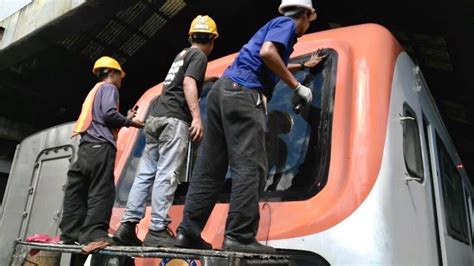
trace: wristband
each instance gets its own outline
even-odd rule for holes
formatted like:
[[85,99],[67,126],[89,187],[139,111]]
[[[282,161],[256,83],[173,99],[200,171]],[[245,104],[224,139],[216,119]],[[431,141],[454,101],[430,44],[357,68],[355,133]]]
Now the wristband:
[[298,83],[295,89],[294,90],[295,92],[298,91],[301,85],[302,84],[298,82]]
[[304,70],[306,68],[303,62],[300,63],[301,70]]

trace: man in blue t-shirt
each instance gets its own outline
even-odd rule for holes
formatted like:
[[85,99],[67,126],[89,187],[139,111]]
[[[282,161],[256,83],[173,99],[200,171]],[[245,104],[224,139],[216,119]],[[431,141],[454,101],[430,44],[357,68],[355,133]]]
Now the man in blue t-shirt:
[[312,91],[298,82],[290,72],[306,67],[314,67],[322,60],[323,56],[315,55],[307,62],[300,64],[287,64],[298,37],[302,36],[316,16],[311,0],[283,0],[279,10],[284,15],[271,20],[258,31],[242,48],[233,63],[213,86],[207,97],[207,122],[206,131],[199,152],[185,202],[184,216],[176,237],[176,245],[180,247],[204,249],[209,249],[213,247],[201,238],[201,233],[215,204],[229,166],[232,179],[232,190],[230,196],[229,209],[223,246],[223,250],[243,252],[276,253],[274,248],[260,244],[255,238],[259,222],[259,196],[267,175],[267,161],[265,147],[265,125],[266,99],[270,99],[275,85],[281,78],[306,105],[312,102]]

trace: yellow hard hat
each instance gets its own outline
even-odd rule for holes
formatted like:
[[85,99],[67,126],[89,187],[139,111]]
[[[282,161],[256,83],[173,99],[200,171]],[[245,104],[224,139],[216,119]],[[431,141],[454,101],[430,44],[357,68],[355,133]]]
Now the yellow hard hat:
[[205,16],[199,15],[192,21],[189,31],[189,35],[191,35],[195,33],[205,33],[209,34],[213,36],[213,38],[217,38],[219,35],[217,30],[217,26],[214,20],[210,17],[206,15]]
[[103,56],[97,60],[94,65],[92,72],[96,75],[98,74],[98,70],[102,68],[107,68],[117,70],[121,72],[121,77],[124,78],[126,74],[125,73],[122,69],[119,63],[113,58],[107,56]]

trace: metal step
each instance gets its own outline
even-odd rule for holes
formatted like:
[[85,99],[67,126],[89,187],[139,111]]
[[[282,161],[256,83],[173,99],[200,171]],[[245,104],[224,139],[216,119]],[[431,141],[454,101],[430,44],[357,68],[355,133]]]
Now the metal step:
[[[281,252],[284,254],[262,254],[224,251],[216,250],[204,250],[176,248],[168,248],[117,246],[111,246],[94,253],[95,254],[116,257],[147,258],[170,258],[199,260],[202,266],[215,265],[230,265],[234,266],[247,265],[268,265],[275,266],[294,265],[291,261],[291,253],[286,250]],[[11,264],[13,266],[22,265],[30,251],[35,250],[63,253],[80,254],[82,246],[76,245],[67,245],[53,244],[37,243],[17,241],[15,245],[15,249]]]

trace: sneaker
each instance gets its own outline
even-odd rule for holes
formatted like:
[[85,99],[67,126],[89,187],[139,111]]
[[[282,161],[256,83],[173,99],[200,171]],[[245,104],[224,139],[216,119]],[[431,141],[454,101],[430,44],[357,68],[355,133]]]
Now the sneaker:
[[143,242],[144,246],[155,247],[173,247],[175,243],[175,241],[174,234],[168,229],[170,228],[165,228],[165,229],[158,231],[153,230],[149,229],[147,234]]
[[187,236],[182,233],[178,233],[176,237],[175,244],[176,247],[187,248],[195,249],[212,250],[212,245],[204,240],[200,237],[198,239],[192,238]]
[[276,251],[273,247],[264,245],[255,240],[252,241],[247,243],[241,242],[233,238],[226,236],[223,243],[223,250],[227,251],[240,252],[255,253],[274,254],[277,252]]
[[114,241],[121,245],[130,246],[142,246],[142,242],[137,236],[135,231],[136,225],[136,223],[124,222],[125,223],[121,223],[114,236],[113,237]]

